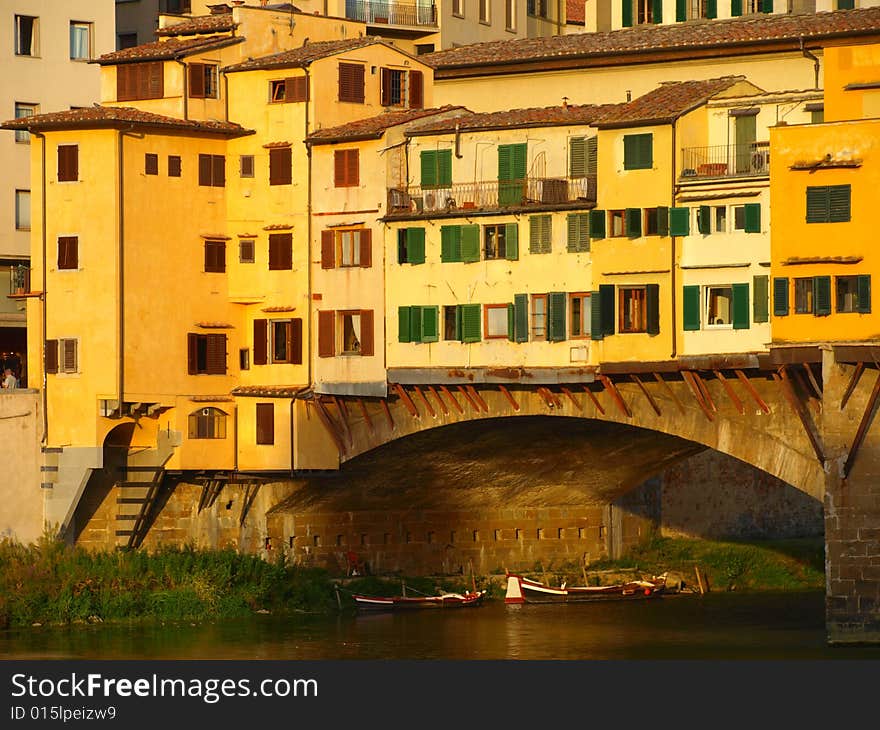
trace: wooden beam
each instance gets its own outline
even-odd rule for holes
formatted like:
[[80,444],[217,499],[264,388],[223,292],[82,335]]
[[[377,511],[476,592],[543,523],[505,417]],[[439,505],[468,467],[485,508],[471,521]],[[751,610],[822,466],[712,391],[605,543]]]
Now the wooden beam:
[[693,379],[700,389],[704,397],[705,401],[714,413],[718,412],[717,407],[713,400],[705,382],[697,371],[691,371]]
[[471,396],[468,392],[463,386],[459,385],[458,389],[462,394],[474,410],[479,413],[481,410],[478,404],[473,400]]
[[843,469],[843,476],[846,480],[855,461],[857,454],[867,432],[873,420],[877,405],[878,396],[880,396],[880,372],[878,372],[878,376],[876,380],[852,444]]
[[784,365],[779,369],[779,373],[773,373],[773,378],[780,386],[792,409],[800,420],[817,458],[820,464],[824,467],[825,461],[823,449],[817,435],[814,431],[812,423],[806,410],[794,391]]
[[427,386],[428,390],[432,393],[438,402],[442,411],[443,411],[444,415],[448,415],[449,411],[447,406],[441,396],[437,391],[433,385]]
[[865,369],[865,365],[864,362],[858,362],[850,379],[841,401],[840,410],[844,410],[845,406],[855,389]]
[[322,423],[334,442],[340,455],[346,453],[346,447],[343,438],[338,432],[335,424],[326,408],[326,405],[319,399],[315,399],[316,411]]
[[683,379],[687,384],[699,406],[709,421],[714,421],[714,417],[712,412],[705,401],[701,390],[698,385],[693,379],[693,372],[684,370],[681,373]]
[[661,416],[662,414],[660,409],[652,396],[641,381],[636,374],[630,374],[630,378],[636,383],[648,401],[657,416]]
[[436,418],[436,413],[424,394],[418,385],[414,385],[413,387],[415,391],[424,403],[426,408],[428,412],[432,418]]
[[476,389],[473,386],[470,385],[466,386],[468,391],[481,408],[481,409],[487,413],[489,412],[489,408],[485,401]]
[[591,400],[597,410],[601,415],[605,415],[605,410],[599,402],[597,396],[593,392],[589,385],[584,385],[584,389],[586,393]]
[[736,369],[735,372],[738,378],[764,413],[768,415],[771,411],[768,405],[760,396],[748,378],[741,369]]
[[544,400],[550,409],[556,408],[556,400],[551,392],[547,388],[543,387],[538,387],[537,392]]
[[390,429],[394,432],[395,425],[387,400],[383,398],[380,401],[387,421]]
[[608,376],[601,374],[597,376],[602,383],[604,387],[623,414],[630,419],[632,414],[628,406],[615,385]]
[[440,385],[440,391],[446,395],[451,401],[460,414],[464,414],[464,410],[461,405],[457,400],[454,395],[445,385]]
[[371,419],[365,402],[362,398],[358,398],[357,401],[360,407],[362,415],[367,426],[369,432],[371,436],[375,434],[375,430]]
[[731,385],[720,370],[713,370],[716,377],[722,384],[728,396],[740,415],[745,415],[745,409],[744,405],[734,391]]
[[653,374],[656,381],[662,385],[666,392],[676,405],[682,415],[685,413],[685,408],[667,381],[662,376],[659,372],[654,372]]
[[414,403],[406,391],[401,384],[395,382],[394,386],[400,398],[412,416],[416,418],[421,417]]
[[803,367],[807,374],[809,381],[813,388],[817,398],[821,401],[823,394],[823,387],[818,382],[813,371],[811,363],[804,363]]
[[565,387],[561,387],[561,391],[569,398],[579,412],[582,408],[582,407],[579,401],[575,397],[573,393],[571,392],[569,388]]
[[256,498],[259,488],[262,485],[259,482],[255,483],[249,483],[245,485],[245,492],[243,500],[239,523],[242,527],[245,522],[252,505]]
[[353,435],[350,427],[347,410],[342,399],[334,395],[332,399],[339,413],[344,432],[349,445],[353,445]]
[[520,411],[520,406],[508,389],[504,385],[499,385],[499,389],[511,405],[515,411]]
[[791,366],[782,366],[787,368],[786,372],[788,372],[792,381],[792,386],[794,389],[795,383],[803,392],[807,398],[807,402],[815,411],[818,416],[821,412],[821,403],[813,397],[812,389],[807,383],[806,379],[795,365]]

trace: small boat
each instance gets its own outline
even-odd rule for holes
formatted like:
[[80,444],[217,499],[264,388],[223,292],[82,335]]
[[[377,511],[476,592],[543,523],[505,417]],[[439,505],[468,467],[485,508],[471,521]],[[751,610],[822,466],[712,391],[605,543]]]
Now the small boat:
[[359,610],[401,610],[443,608],[455,608],[473,606],[480,604],[486,592],[484,589],[479,591],[467,591],[463,593],[455,593],[449,592],[434,596],[422,596],[416,597],[402,596],[386,597],[351,594]]
[[567,587],[565,583],[558,587],[550,586],[515,574],[507,573],[507,590],[505,598],[505,604],[540,603],[558,603],[596,601],[645,599],[659,597],[665,591],[666,574],[647,580],[637,580],[609,586],[579,586]]

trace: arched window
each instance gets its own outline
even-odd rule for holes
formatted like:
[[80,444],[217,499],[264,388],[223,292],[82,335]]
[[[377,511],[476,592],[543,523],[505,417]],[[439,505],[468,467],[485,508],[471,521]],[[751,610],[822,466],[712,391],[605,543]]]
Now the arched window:
[[227,414],[221,410],[213,407],[205,407],[194,412],[189,415],[189,439],[226,439],[226,422]]

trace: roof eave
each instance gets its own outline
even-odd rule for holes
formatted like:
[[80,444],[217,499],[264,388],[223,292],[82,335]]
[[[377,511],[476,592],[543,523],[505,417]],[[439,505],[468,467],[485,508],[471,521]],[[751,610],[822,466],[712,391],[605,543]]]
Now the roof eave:
[[621,121],[604,123],[600,121],[595,122],[589,126],[599,129],[610,129],[633,128],[637,128],[649,126],[662,126],[669,125],[676,121],[681,115],[667,117],[639,120]]
[[220,129],[182,125],[167,124],[129,120],[84,120],[73,122],[56,122],[26,125],[12,125],[0,124],[0,129],[34,132],[55,131],[61,131],[69,129],[128,129],[135,128],[162,131],[189,132],[196,134],[203,134],[224,136],[232,138],[247,136],[255,134],[255,130],[243,129],[239,130],[231,129]]

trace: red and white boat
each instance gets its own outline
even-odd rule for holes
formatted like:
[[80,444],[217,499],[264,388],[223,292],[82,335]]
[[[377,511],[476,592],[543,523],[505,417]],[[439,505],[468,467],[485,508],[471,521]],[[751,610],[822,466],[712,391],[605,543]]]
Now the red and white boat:
[[539,603],[557,603],[614,600],[622,600],[645,599],[658,597],[665,591],[666,574],[654,578],[649,581],[639,580],[608,586],[579,586],[567,587],[565,583],[558,587],[550,586],[515,574],[508,573],[505,604]]
[[446,593],[435,596],[426,596],[414,597],[402,596],[388,597],[370,596],[359,594],[351,594],[359,610],[400,610],[438,608],[455,608],[479,605],[487,591],[480,591],[468,591],[464,593]]

